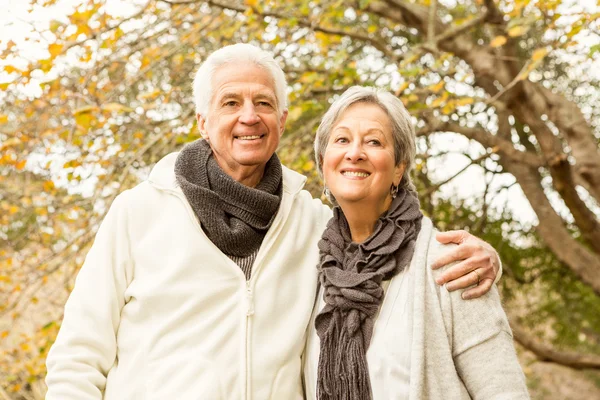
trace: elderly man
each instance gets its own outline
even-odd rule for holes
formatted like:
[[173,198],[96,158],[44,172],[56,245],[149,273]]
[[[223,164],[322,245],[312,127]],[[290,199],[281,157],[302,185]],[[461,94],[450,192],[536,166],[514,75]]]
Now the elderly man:
[[[146,181],[118,196],[101,226],[66,305],[62,327],[47,360],[48,399],[302,399],[303,393],[301,378],[301,359],[317,286],[317,242],[331,214],[329,209],[302,189],[306,178],[282,166],[275,153],[287,119],[285,74],[269,54],[253,46],[240,44],[219,49],[199,68],[194,83],[198,125],[203,138],[185,147],[180,153],[168,155],[157,164]],[[470,286],[483,280],[473,293],[478,296],[488,290],[497,272],[498,259],[492,248],[474,237],[458,237],[464,244],[437,264],[444,264],[456,258],[466,258],[445,276],[444,280],[457,278],[456,287]]]

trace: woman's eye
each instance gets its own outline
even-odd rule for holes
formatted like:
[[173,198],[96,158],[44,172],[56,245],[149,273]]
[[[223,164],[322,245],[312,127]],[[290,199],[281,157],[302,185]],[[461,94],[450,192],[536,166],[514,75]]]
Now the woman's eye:
[[372,145],[379,146],[381,145],[381,142],[379,140],[375,139],[370,139],[368,143]]
[[335,140],[335,143],[348,143],[348,139],[344,138],[345,137],[340,137]]

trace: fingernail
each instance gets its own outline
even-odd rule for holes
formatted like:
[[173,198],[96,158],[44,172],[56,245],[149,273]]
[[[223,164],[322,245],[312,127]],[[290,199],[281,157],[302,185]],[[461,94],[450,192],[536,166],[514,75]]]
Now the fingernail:
[[467,300],[471,298],[471,296],[467,294],[463,293],[461,296],[463,300]]
[[443,279],[439,277],[437,278],[435,279],[437,280],[435,280],[438,285],[441,285],[443,283]]

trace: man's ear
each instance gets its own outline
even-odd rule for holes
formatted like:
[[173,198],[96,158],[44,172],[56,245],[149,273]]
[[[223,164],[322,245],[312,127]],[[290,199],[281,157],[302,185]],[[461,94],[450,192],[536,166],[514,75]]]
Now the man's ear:
[[280,136],[282,135],[285,129],[285,123],[287,119],[288,114],[288,110],[286,108],[283,112],[281,117],[280,118]]
[[196,117],[198,128],[203,139],[207,140],[209,139],[206,128],[206,120],[200,113],[196,113]]

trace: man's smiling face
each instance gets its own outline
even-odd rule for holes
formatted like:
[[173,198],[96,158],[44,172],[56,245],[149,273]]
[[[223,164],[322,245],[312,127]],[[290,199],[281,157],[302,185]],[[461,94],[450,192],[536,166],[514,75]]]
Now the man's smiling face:
[[198,123],[204,138],[208,140],[217,162],[222,169],[236,180],[241,181],[248,178],[248,174],[260,174],[256,183],[260,181],[265,165],[276,150],[282,133],[287,115],[287,110],[279,110],[274,88],[274,81],[266,70],[251,63],[244,65],[224,65],[215,72],[212,83],[213,95],[207,117],[198,116]]

